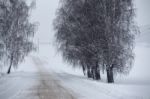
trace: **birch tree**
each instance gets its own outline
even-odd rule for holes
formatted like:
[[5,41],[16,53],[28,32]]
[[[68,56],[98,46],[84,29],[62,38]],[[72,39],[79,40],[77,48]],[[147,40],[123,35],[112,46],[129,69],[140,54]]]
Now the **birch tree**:
[[2,1],[4,5],[4,12],[3,18],[4,16],[3,23],[2,29],[3,27],[2,36],[2,40],[4,43],[5,48],[4,49],[4,55],[9,64],[9,67],[7,73],[10,73],[12,66],[16,68],[17,68],[18,64],[18,63],[22,62],[24,58],[33,48],[32,37],[34,36],[35,30],[35,24],[30,22],[29,20],[30,10],[31,10],[29,5],[27,5],[26,1],[22,0],[6,0]]
[[108,83],[114,83],[113,73],[129,73],[130,69],[131,69],[134,58],[133,47],[134,49],[134,40],[135,36],[138,31],[138,28],[134,21],[135,12],[134,14],[133,1],[131,0],[94,0],[62,0],[60,8],[58,9],[57,16],[54,22],[54,26],[56,31],[56,42],[57,40],[59,50],[63,53],[64,59],[71,63],[84,67],[88,70],[89,74],[91,72],[94,79],[100,79],[100,69],[107,72],[107,79]]

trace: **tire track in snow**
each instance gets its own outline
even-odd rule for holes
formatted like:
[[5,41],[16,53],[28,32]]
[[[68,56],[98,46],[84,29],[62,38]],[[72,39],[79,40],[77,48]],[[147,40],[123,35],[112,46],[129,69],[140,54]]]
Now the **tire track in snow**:
[[57,80],[54,79],[48,70],[47,71],[45,67],[44,66],[44,65],[48,65],[46,63],[39,58],[37,57],[33,57],[33,61],[37,67],[39,71],[39,77],[40,77],[38,85],[35,87],[34,87],[36,91],[37,89],[37,94],[39,98],[40,99],[75,99],[75,98],[72,93],[69,92],[72,92],[66,89],[60,85],[59,85]]

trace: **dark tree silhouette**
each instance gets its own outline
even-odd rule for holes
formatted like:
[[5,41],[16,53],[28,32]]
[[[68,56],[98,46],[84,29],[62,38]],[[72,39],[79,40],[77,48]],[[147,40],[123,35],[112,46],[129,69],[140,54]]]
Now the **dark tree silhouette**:
[[17,68],[18,64],[18,63],[22,62],[24,58],[33,48],[32,37],[34,36],[35,30],[35,25],[34,23],[30,23],[29,18],[29,11],[31,10],[32,6],[28,6],[26,2],[27,1],[21,0],[1,0],[0,2],[2,10],[2,13],[0,13],[0,18],[2,22],[2,24],[0,27],[2,31],[1,30],[1,35],[2,39],[1,39],[4,45],[4,56],[6,59],[6,61],[9,61],[9,67],[7,73],[9,74],[11,70],[12,66],[16,68]]
[[118,0],[110,0],[112,1],[106,0],[102,0],[103,2],[104,14],[103,12],[104,18],[104,33],[103,38],[102,38],[104,42],[103,43],[104,45],[102,46],[103,54],[103,61],[106,67],[107,73],[107,79],[109,83],[114,82],[113,73],[113,72],[120,73],[127,73],[130,71],[134,57],[133,50],[134,44],[134,40],[135,36],[138,31],[138,27],[136,25],[133,20],[135,13],[134,14],[133,1],[131,0],[126,0],[122,1]]
[[56,32],[56,40],[58,44],[58,49],[62,52],[64,59],[73,64],[73,66],[78,66],[82,67],[84,71],[87,70],[88,77],[92,77],[97,80],[100,79],[100,69],[104,71],[105,69],[107,72],[107,79],[109,83],[114,82],[113,73],[128,73],[132,66],[132,62],[134,58],[133,50],[134,44],[134,37],[138,30],[136,25],[133,20],[135,14],[133,7],[133,1],[131,0],[103,0],[61,0],[61,5],[58,10],[56,19],[54,21],[54,25]]

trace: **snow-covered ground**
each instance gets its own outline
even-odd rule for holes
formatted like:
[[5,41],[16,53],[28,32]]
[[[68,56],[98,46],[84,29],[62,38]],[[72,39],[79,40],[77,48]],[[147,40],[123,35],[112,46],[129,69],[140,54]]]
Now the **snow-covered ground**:
[[60,79],[62,83],[63,84],[70,89],[74,90],[77,94],[80,94],[79,99],[101,99],[99,98],[106,99],[150,99],[150,72],[149,74],[150,66],[149,68],[150,62],[149,60],[150,56],[150,48],[142,45],[138,45],[140,46],[136,46],[135,52],[136,54],[135,63],[133,68],[129,75],[125,76],[121,75],[118,75],[115,80],[116,80],[115,84],[108,84],[104,82],[106,82],[106,78],[102,78],[102,81],[94,81],[85,77],[68,73],[62,73],[58,74],[58,79]]
[[[115,83],[113,84],[107,84],[106,82],[106,78],[103,74],[102,76],[102,80],[98,81],[93,81],[93,80],[83,76],[82,70],[73,68],[71,68],[70,64],[64,63],[63,59],[62,59],[60,54],[56,52],[56,50],[52,44],[40,44],[39,47],[39,51],[31,53],[25,60],[22,64],[20,64],[18,69],[17,70],[13,70],[12,74],[8,75],[3,75],[0,79],[0,99],[20,99],[24,98],[33,99],[33,98],[26,94],[32,93],[37,94],[36,89],[33,89],[33,87],[38,86],[42,83],[39,81],[44,81],[48,83],[49,83],[49,80],[45,80],[48,79],[53,78],[61,85],[65,88],[67,88],[70,93],[78,99],[132,99],[150,99],[150,71],[149,73],[150,67],[150,48],[149,44],[150,44],[148,41],[140,41],[143,40],[143,39],[148,36],[145,36],[141,39],[137,40],[138,43],[136,44],[134,52],[135,52],[135,62],[133,67],[129,75],[123,76],[125,75],[117,75],[115,78]],[[38,65],[43,68],[50,73],[49,76],[42,76],[42,78],[40,78],[39,73],[39,68],[37,68],[37,64]],[[38,97],[34,97],[34,99],[38,99]],[[46,87],[42,85],[43,89],[44,88]],[[48,90],[50,89],[44,89],[46,90],[44,91]],[[43,80],[39,80],[39,78],[41,79]]]
[[40,45],[40,49],[39,52],[32,53],[20,67],[17,72],[28,72],[32,73],[37,71],[32,62],[33,57],[37,57],[42,63],[41,65],[49,71],[52,71],[51,75],[57,80],[58,80],[61,85],[68,89],[73,91],[73,92],[77,98],[78,99],[100,99],[98,98],[107,99],[150,99],[150,93],[149,95],[150,89],[150,75],[149,71],[150,67],[149,68],[150,60],[149,62],[150,54],[150,47],[146,46],[142,44],[138,44],[135,49],[135,55],[136,55],[135,59],[135,63],[129,75],[123,76],[124,75],[119,75],[115,77],[115,83],[113,84],[107,84],[106,82],[106,78],[107,77],[103,76],[101,81],[94,81],[83,76],[82,71],[78,69],[74,69],[69,66],[69,64],[64,63],[59,54],[58,55],[52,47],[53,46],[47,45]]
[[[82,71],[78,69],[72,69],[70,65],[65,63],[64,63],[59,54],[58,55],[52,47],[53,46],[47,45],[40,45],[40,49],[39,52],[35,52],[29,55],[24,62],[20,65],[18,70],[14,71],[11,75],[4,75],[0,80],[0,98],[7,99],[16,99],[17,95],[24,94],[28,93],[27,89],[31,88],[36,85],[38,81],[37,76],[38,78],[38,72],[39,68],[37,68],[37,65],[38,65],[44,68],[48,71],[49,71],[51,76],[60,84],[72,92],[77,99],[100,99],[98,98],[107,99],[150,99],[150,77],[149,68],[150,60],[149,62],[150,51],[149,53],[150,48],[142,44],[137,45],[135,51],[136,56],[135,60],[135,64],[132,70],[128,76],[118,75],[120,76],[115,77],[115,81],[117,81],[113,84],[107,84],[106,82],[106,78],[107,77],[103,76],[101,81],[94,81],[83,76]],[[35,63],[35,61],[40,62],[37,64]]]
[[[144,27],[147,29],[143,29],[142,33],[144,32],[141,37],[137,40],[138,43],[135,48],[135,63],[129,75],[125,76],[121,75],[116,76],[115,79],[115,83],[113,84],[107,84],[106,82],[106,78],[107,77],[103,76],[101,81],[93,81],[92,79],[88,79],[84,77],[82,71],[79,69],[75,69],[71,68],[70,64],[68,64],[64,63],[60,55],[57,53],[52,45],[44,44],[40,44],[40,51],[31,53],[19,67],[17,70],[13,70],[13,72],[9,75],[3,75],[0,79],[0,99],[39,99],[36,97],[33,98],[29,96],[25,97],[25,95],[30,93],[34,94],[39,95],[36,91],[34,87],[42,83],[38,81],[44,81],[44,83],[46,83],[48,78],[48,84],[51,77],[52,77],[59,83],[66,88],[78,99],[150,99],[150,60],[149,62],[150,56],[150,44],[149,37],[150,31],[146,28],[150,28],[148,27]],[[55,13],[58,3],[59,0],[45,0],[44,2],[41,0],[37,0],[37,7],[33,14],[31,18],[32,21],[38,21],[40,24],[39,29],[35,38],[35,42],[38,38],[43,40],[52,42],[52,41],[54,34],[52,27],[52,21],[55,16]],[[40,77],[39,74],[39,68],[37,68],[37,64],[46,69],[47,72],[48,70],[50,74],[45,78],[45,76]],[[35,61],[39,61],[40,63],[36,64]],[[141,14],[141,16],[145,16],[147,15]],[[45,88],[46,87],[42,85],[42,89],[43,87]],[[144,8],[140,6],[139,8]],[[145,20],[148,22],[146,18]],[[23,95],[24,97],[20,97]],[[142,20],[140,21],[143,21],[143,17]],[[44,90],[45,91],[48,89]],[[40,98],[43,99],[45,98]]]

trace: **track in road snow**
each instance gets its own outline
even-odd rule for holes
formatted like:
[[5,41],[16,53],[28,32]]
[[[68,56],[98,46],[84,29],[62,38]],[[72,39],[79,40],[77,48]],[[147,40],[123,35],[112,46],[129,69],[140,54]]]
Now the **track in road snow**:
[[[5,76],[0,79],[0,99],[150,99],[150,93],[149,95],[150,89],[150,82],[145,83],[131,83],[127,80],[128,83],[121,83],[109,84],[105,83],[102,81],[94,81],[83,76],[76,74],[72,74],[73,71],[57,71],[58,67],[66,69],[65,67],[61,66],[53,65],[56,66],[54,69],[51,63],[48,58],[44,58],[40,56],[33,55],[28,58],[30,60],[29,64],[25,64],[24,67],[28,66],[28,69],[32,69],[31,71],[21,72],[13,73],[10,75]],[[136,79],[132,79],[135,81],[136,82]]]
[[13,73],[4,77],[1,79],[0,80],[0,99],[75,99],[72,93],[64,88],[60,85],[59,86],[58,81],[52,78],[50,72],[48,72],[45,68],[44,70],[44,65],[42,68],[42,60],[41,62],[38,58],[32,57],[33,62],[37,67],[39,71],[37,72],[32,73],[30,72],[25,72]]

